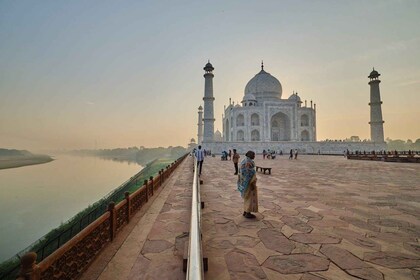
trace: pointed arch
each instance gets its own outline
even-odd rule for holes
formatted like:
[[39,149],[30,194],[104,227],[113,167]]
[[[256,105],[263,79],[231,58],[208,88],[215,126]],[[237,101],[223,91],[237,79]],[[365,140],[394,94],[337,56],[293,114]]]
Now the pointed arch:
[[301,126],[305,127],[308,126],[309,126],[309,119],[308,115],[304,114],[301,116]]
[[303,130],[301,133],[301,141],[307,141],[311,140],[309,138],[309,132],[307,130]]
[[259,126],[260,124],[260,118],[258,114],[257,113],[253,113],[251,116],[251,125],[254,126]]
[[270,124],[271,124],[271,141],[290,141],[291,137],[291,125],[289,117],[285,113],[281,112],[279,112],[272,116]]
[[236,126],[244,126],[244,116],[243,114],[239,114],[236,119]]
[[237,141],[244,141],[244,132],[242,130],[238,130],[237,133]]
[[224,134],[226,139],[224,140],[229,141],[230,141],[230,128],[229,119],[226,119],[225,126],[225,130]]
[[253,131],[252,129],[251,136],[251,141],[260,141],[260,135],[259,130],[255,129]]

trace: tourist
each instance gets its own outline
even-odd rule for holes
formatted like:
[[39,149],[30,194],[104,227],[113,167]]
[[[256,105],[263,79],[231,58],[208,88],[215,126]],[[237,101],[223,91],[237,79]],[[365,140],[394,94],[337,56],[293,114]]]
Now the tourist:
[[232,153],[230,149],[228,155],[229,156],[229,160],[231,160]]
[[293,151],[291,148],[290,152],[289,159],[293,159]]
[[256,182],[257,181],[254,159],[256,154],[252,151],[249,151],[245,154],[246,158],[241,162],[240,173],[238,179],[237,187],[241,194],[241,196],[244,200],[244,208],[243,217],[251,219],[257,217],[250,212],[258,212],[258,198]]
[[237,149],[233,149],[233,160],[235,171],[234,175],[238,175],[238,164],[240,156],[239,155],[236,150]]
[[200,144],[198,147],[198,148],[195,153],[195,157],[197,158],[197,166],[199,169],[199,175],[201,175],[203,162],[204,160],[205,152],[200,148],[202,148]]
[[267,154],[266,150],[264,148],[263,153],[263,158],[264,160]]
[[298,151],[299,150],[295,149],[294,158],[296,160],[298,155]]

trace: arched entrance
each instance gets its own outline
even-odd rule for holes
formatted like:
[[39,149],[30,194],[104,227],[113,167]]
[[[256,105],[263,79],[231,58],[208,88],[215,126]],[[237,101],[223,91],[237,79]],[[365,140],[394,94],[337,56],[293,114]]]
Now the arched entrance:
[[238,130],[240,131],[237,131],[237,141],[244,141],[244,132],[242,130]]
[[291,137],[291,128],[290,121],[289,117],[285,114],[281,112],[278,113],[272,116],[270,124],[271,124],[271,141],[290,141]]
[[226,119],[225,128],[225,132],[224,134],[226,139],[224,140],[229,141],[230,141],[230,132],[229,121],[230,120]]
[[301,132],[301,141],[309,141],[309,132],[306,130],[305,130]]
[[260,141],[260,134],[258,130],[253,130],[251,133],[251,141]]

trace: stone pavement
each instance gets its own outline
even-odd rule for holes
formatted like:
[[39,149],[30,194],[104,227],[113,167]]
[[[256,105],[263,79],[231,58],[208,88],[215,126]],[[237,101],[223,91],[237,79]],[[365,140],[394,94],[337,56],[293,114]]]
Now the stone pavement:
[[[300,279],[304,280],[329,279],[420,279],[420,165],[347,160],[339,156],[301,156],[296,160],[288,160],[288,155],[272,160],[262,160],[260,155],[256,160],[257,165],[272,167],[272,176],[258,173],[259,211],[255,220],[244,219],[243,215],[242,200],[236,188],[236,178],[232,162],[208,157],[204,161],[202,178],[205,182],[201,187],[202,199],[205,203],[202,219],[204,251],[209,260],[209,271],[205,273],[205,279]],[[182,269],[183,245],[188,238],[192,177],[192,158],[188,157],[173,174],[150,207],[134,219],[134,223],[126,227],[126,234],[113,244],[113,248],[106,249],[81,279],[186,279]]]
[[349,161],[340,156],[301,156],[296,160],[288,160],[288,155],[272,160],[263,160],[259,155],[255,165],[272,168],[272,175],[258,174],[259,213],[254,221],[242,217],[242,200],[236,188],[236,180],[232,161],[222,161],[218,158],[207,158],[204,163],[202,198],[206,206],[203,213],[203,236],[205,243],[205,253],[209,259],[209,270],[205,275],[206,279],[394,279],[420,279],[420,165],[376,162]]

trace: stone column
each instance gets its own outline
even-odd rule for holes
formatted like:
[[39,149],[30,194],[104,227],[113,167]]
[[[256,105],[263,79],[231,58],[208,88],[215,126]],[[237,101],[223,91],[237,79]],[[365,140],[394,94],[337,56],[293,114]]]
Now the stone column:
[[197,143],[199,145],[201,145],[203,140],[203,109],[201,105],[200,105],[198,109],[198,126]]
[[204,103],[204,119],[203,117],[204,129],[203,142],[213,142],[214,138],[214,124],[215,120],[214,115],[214,108],[213,106],[215,98],[213,96],[213,78],[214,76],[212,72],[214,69],[209,61],[204,68],[205,72],[204,76],[205,80],[205,90],[203,99]]
[[371,130],[371,139],[373,142],[382,143],[384,142],[384,135],[383,124],[384,122],[382,116],[382,112],[381,108],[382,102],[380,98],[380,93],[379,84],[381,81],[377,78],[381,75],[373,69],[372,73],[367,77],[371,79],[369,83],[370,87],[370,122],[369,122]]

